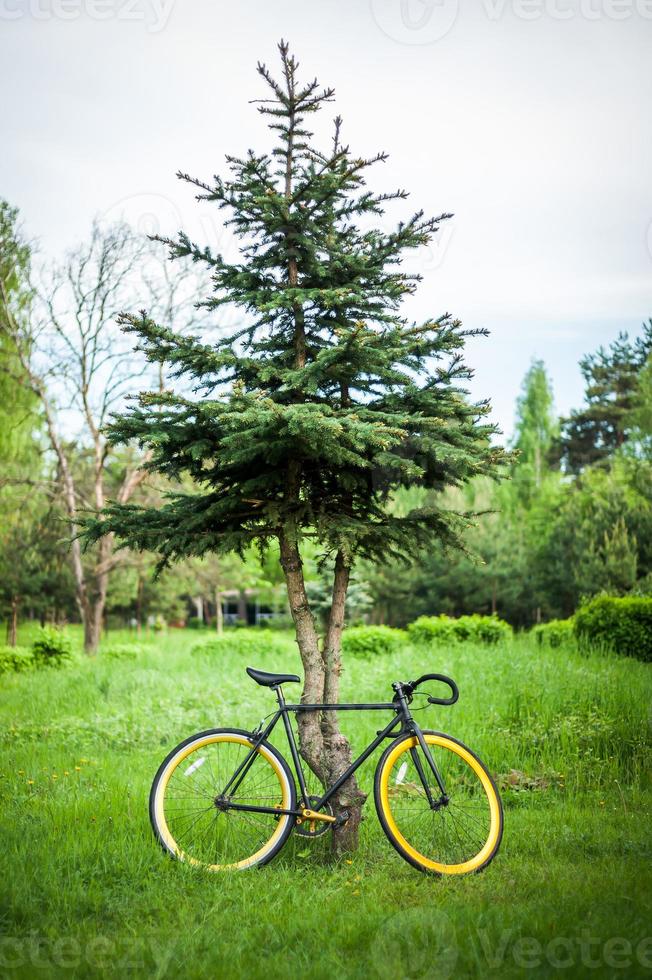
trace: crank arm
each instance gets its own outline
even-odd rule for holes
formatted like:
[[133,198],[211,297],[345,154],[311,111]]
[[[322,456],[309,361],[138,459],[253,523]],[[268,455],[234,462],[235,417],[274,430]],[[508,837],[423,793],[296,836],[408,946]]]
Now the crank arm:
[[312,810],[312,809],[305,808],[301,810],[301,815],[297,818],[296,823],[300,824],[307,820],[313,821],[316,820],[331,823],[336,823],[337,819],[330,815]]

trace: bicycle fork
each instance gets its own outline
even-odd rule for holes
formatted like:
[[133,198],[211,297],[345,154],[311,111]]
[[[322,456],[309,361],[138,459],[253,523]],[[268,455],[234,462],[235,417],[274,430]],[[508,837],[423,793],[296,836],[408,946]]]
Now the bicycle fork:
[[430,787],[430,783],[421,758],[416,746],[410,748],[410,754],[427,798],[429,804],[432,810],[438,810],[442,807],[447,805],[449,801],[442,775],[439,771],[428,745],[419,726],[412,717],[404,694],[400,688],[397,691],[397,699],[402,709],[404,721],[404,727],[411,731],[416,738],[428,764],[429,768],[434,776],[440,795],[439,800],[434,798]]

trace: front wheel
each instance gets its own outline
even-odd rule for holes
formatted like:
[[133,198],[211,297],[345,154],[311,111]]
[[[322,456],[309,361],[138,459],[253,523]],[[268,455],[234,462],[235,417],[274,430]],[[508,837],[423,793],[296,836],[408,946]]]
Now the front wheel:
[[[210,871],[247,868],[267,863],[278,853],[292,830],[295,818],[291,815],[230,808],[229,804],[290,810],[296,808],[296,787],[287,763],[274,747],[264,741],[254,749],[250,733],[237,729],[214,729],[193,735],[177,746],[162,763],[155,777],[150,794],[150,818],[155,835],[165,850],[175,858]],[[232,779],[242,765],[239,775]]]
[[[405,735],[392,742],[381,758],[376,771],[374,793],[377,812],[385,834],[401,856],[419,870],[445,875],[458,875],[482,870],[499,850],[503,829],[502,805],[495,785],[485,766],[473,752],[452,736],[434,732],[423,732],[423,736],[442,779],[446,793],[444,799],[416,735]],[[430,792],[430,801],[420,774],[425,776]]]

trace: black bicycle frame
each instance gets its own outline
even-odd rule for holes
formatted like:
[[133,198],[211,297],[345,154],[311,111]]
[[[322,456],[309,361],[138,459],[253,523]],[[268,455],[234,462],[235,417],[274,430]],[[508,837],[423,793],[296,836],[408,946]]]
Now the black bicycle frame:
[[[406,734],[415,735],[435,778],[442,797],[434,801],[422,763],[414,746],[410,751],[430,805],[435,808],[448,799],[443,781],[421,730],[411,715],[406,698],[398,685],[395,701],[380,703],[319,704],[289,704],[285,702],[282,687],[274,687],[279,706],[268,724],[253,733],[253,747],[242,763],[238,767],[220,795],[224,799],[231,789],[235,790],[245,777],[256,756],[258,746],[268,738],[278,722],[282,718],[300,790],[304,808],[319,811],[375,750],[385,738]],[[393,710],[394,717],[376,737],[316,802],[310,802],[299,753],[289,715],[295,713],[318,711],[379,711]],[[228,809],[265,813],[301,816],[303,811],[235,803],[225,801]]]

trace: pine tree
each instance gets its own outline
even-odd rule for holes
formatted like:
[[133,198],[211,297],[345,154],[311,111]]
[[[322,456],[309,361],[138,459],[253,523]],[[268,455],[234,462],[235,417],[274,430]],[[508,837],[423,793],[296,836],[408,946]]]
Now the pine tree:
[[519,501],[526,506],[530,504],[534,495],[541,487],[549,467],[549,456],[554,441],[558,435],[558,423],[554,412],[553,393],[543,361],[534,359],[524,378],[521,391],[516,403],[516,429],[512,447],[520,453],[513,472],[513,485]]
[[643,334],[632,342],[626,333],[621,333],[607,349],[600,347],[596,353],[585,356],[579,363],[585,383],[585,407],[570,414],[562,423],[561,456],[568,471],[578,473],[586,466],[602,461],[623,445],[627,438],[631,411],[635,404],[640,373],[652,351],[652,319],[643,325]]
[[[253,541],[263,548],[276,539],[305,675],[303,698],[309,702],[338,702],[345,603],[351,568],[358,557],[387,562],[410,556],[438,540],[455,547],[468,520],[433,503],[398,516],[390,506],[394,489],[416,485],[436,490],[463,483],[478,473],[493,473],[506,454],[492,444],[487,403],[472,404],[460,383],[471,376],[461,354],[468,332],[449,313],[416,325],[400,315],[400,302],[414,291],[421,276],[402,270],[402,257],[428,242],[449,214],[429,219],[420,211],[388,233],[374,224],[388,203],[406,198],[405,190],[377,194],[366,187],[365,172],[387,158],[383,152],[369,159],[353,155],[341,139],[341,118],[335,118],[332,146],[324,153],[317,148],[308,121],[333,98],[333,90],[298,80],[298,64],[282,41],[280,81],[261,63],[257,68],[270,93],[258,106],[276,140],[271,153],[227,157],[229,176],[206,183],[178,174],[199,189],[199,198],[223,209],[240,242],[240,260],[232,262],[180,234],[168,243],[172,259],[188,256],[211,267],[214,292],[204,303],[211,311],[233,304],[243,313],[240,329],[211,346],[196,336],[181,336],[142,313],[122,317],[150,361],[167,364],[168,376],[186,379],[184,390],[146,393],[111,426],[113,441],[137,441],[153,453],[147,465],[172,480],[190,476],[197,491],[173,493],[160,509],[113,505],[85,527],[90,541],[112,531],[128,546],[158,551],[162,565],[190,555],[243,550]],[[350,746],[339,730],[336,712],[302,714],[298,717],[301,755],[321,781],[332,781],[350,761]],[[331,610],[322,639],[306,594],[301,551],[307,538],[317,541],[332,572]],[[336,814],[348,810],[349,820],[334,834],[335,850],[354,846],[364,796],[352,778],[333,801]]]

